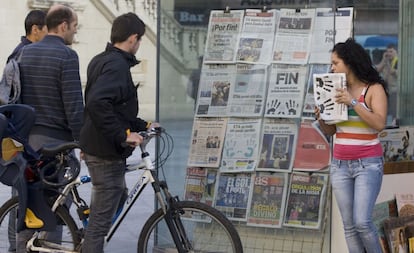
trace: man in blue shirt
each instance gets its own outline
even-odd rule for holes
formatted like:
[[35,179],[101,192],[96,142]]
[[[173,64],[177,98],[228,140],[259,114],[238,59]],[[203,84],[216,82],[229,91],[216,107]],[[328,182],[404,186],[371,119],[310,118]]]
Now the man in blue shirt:
[[48,143],[79,140],[79,134],[82,123],[83,111],[83,101],[82,90],[79,72],[79,61],[77,53],[72,49],[67,46],[72,44],[74,36],[77,31],[78,19],[74,10],[69,7],[62,5],[57,5],[51,7],[46,17],[46,22],[48,29],[48,34],[44,37],[42,41],[25,46],[20,63],[20,68],[22,83],[21,100],[23,104],[31,105],[36,110],[36,119],[35,124],[29,136],[29,144],[36,150]]
[[[79,140],[79,136],[83,115],[83,101],[82,90],[79,72],[79,61],[77,53],[67,45],[72,45],[79,21],[77,15],[72,8],[64,5],[54,5],[49,10],[46,16],[46,22],[49,33],[39,42],[25,46],[20,61],[20,70],[22,87],[21,92],[21,102],[34,107],[36,114],[36,120],[29,136],[29,144],[36,151],[46,144],[66,142]],[[31,237],[33,230],[25,230],[18,233],[16,253],[25,252],[26,241]],[[59,241],[61,227],[57,226],[57,232],[49,233],[49,239]]]

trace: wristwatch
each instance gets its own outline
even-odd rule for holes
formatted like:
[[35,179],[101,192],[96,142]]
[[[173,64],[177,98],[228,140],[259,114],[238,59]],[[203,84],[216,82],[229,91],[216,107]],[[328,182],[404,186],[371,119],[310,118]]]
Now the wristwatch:
[[351,106],[353,107],[357,105],[358,104],[358,100],[354,98],[351,100]]

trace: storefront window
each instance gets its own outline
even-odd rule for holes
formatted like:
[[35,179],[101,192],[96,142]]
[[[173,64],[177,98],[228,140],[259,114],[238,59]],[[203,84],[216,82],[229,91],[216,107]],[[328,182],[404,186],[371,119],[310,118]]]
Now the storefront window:
[[[186,172],[189,154],[193,123],[196,114],[197,94],[206,41],[207,37],[210,11],[215,10],[225,10],[227,6],[231,10],[260,9],[283,9],[332,8],[353,7],[354,11],[352,36],[367,50],[372,57],[373,63],[380,68],[380,64],[386,64],[390,68],[383,78],[389,78],[390,104],[387,125],[392,125],[407,121],[401,119],[408,113],[399,109],[398,105],[401,101],[397,94],[406,88],[400,88],[403,79],[399,76],[401,63],[398,57],[402,47],[399,36],[399,2],[391,0],[386,1],[376,0],[350,1],[317,0],[311,1],[287,0],[176,0],[174,1],[159,1],[160,14],[159,27],[159,80],[158,119],[167,130],[174,137],[174,152],[168,162],[164,166],[164,172],[172,192],[178,194],[180,198],[184,197]],[[281,252],[301,251],[300,247],[313,250],[305,252],[330,252],[330,225],[326,223],[322,228],[315,233],[311,230],[279,229],[270,229],[254,227],[247,227],[241,222],[237,222],[238,228],[242,229],[241,233],[258,235],[256,239],[270,236],[280,241]],[[393,58],[387,50],[392,47],[397,58]],[[281,247],[286,241],[290,244],[289,249]],[[330,215],[329,200],[325,215]],[[392,78],[388,76],[393,69]],[[335,24],[337,29],[342,24]],[[330,46],[333,47],[335,39]],[[328,218],[323,222],[329,222]]]

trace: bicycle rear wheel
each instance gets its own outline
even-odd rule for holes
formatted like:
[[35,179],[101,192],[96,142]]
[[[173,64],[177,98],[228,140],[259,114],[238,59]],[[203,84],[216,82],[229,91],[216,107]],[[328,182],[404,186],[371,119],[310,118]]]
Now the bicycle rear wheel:
[[[58,207],[56,211],[56,215],[59,219],[59,224],[58,229],[62,229],[62,233],[52,232],[48,232],[47,236],[43,231],[39,237],[46,237],[46,238],[53,237],[55,241],[50,241],[46,239],[39,239],[35,241],[35,246],[64,250],[58,252],[71,251],[77,251],[80,247],[80,234],[78,229],[72,218],[70,216],[67,209],[63,207]],[[3,204],[0,208],[0,253],[13,252],[16,248],[16,237],[15,230],[16,218],[18,214],[18,197],[13,197]],[[28,233],[28,231],[22,232],[30,236],[33,233]]]
[[[181,201],[175,204],[179,210],[178,214],[184,229],[185,234],[191,246],[191,250],[185,252],[196,252],[233,253],[243,253],[242,245],[237,231],[229,220],[219,211],[205,204],[191,201]],[[139,237],[138,244],[138,253],[157,252],[178,252],[175,245],[166,223],[163,210],[159,209],[148,219],[143,228]]]

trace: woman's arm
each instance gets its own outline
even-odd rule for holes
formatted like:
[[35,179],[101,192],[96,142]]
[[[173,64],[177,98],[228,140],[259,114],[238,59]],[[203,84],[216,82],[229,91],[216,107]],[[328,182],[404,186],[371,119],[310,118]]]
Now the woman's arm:
[[329,125],[325,123],[325,121],[320,118],[320,112],[318,107],[316,105],[315,110],[315,117],[318,121],[320,125],[320,127],[322,131],[325,135],[331,136],[335,134],[336,132],[336,125]]
[[324,120],[320,119],[318,119],[320,126],[321,129],[323,133],[329,136],[331,136],[335,134],[336,132],[336,125],[330,125],[326,124]]

